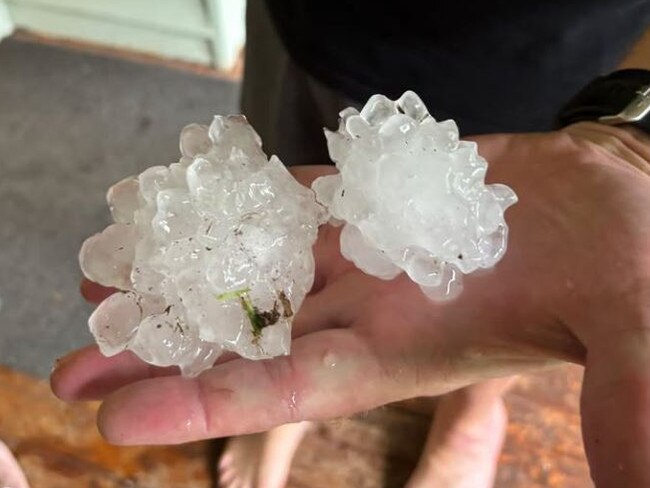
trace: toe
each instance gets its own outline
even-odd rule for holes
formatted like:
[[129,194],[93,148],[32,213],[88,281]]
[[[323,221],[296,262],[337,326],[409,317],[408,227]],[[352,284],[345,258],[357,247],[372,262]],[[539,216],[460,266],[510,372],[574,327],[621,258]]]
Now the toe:
[[227,451],[222,454],[218,464],[219,469],[223,469],[231,465],[233,460],[233,456],[232,452],[228,451]]
[[220,487],[225,487],[230,485],[232,481],[234,481],[237,477],[237,471],[231,468],[228,468],[221,471],[219,478],[219,483]]

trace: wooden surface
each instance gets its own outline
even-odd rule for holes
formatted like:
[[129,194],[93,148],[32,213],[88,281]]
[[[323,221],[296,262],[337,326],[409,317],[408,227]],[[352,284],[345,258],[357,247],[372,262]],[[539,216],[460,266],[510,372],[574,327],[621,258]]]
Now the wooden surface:
[[[94,417],[97,406],[93,404],[66,405],[53,397],[46,383],[0,367],[0,436],[16,454],[34,488],[126,488],[210,487],[217,447],[213,443],[203,442],[174,447],[122,448],[111,446],[102,441],[95,428]],[[498,475],[496,487],[557,487],[578,488],[591,486],[582,449],[577,409],[581,371],[578,367],[564,367],[556,370],[522,378],[507,397],[511,421]],[[391,406],[356,417],[323,423],[307,436],[294,463],[288,488],[384,488],[402,486],[416,462],[430,422],[427,416]]]

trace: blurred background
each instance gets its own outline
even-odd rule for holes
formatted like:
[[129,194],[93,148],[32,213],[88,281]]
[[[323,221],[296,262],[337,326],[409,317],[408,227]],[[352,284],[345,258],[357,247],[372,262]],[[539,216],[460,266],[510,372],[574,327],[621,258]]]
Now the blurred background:
[[[178,133],[189,122],[208,123],[213,114],[237,113],[245,37],[244,0],[169,0],[153,3],[148,0],[0,0],[0,107],[0,437],[15,452],[34,487],[212,487],[217,444],[201,443],[169,448],[116,448],[103,443],[94,426],[95,404],[67,406],[52,397],[45,380],[56,357],[92,341],[85,322],[92,308],[79,295],[78,249],[85,238],[109,223],[104,191],[113,183],[152,165],[173,163],[179,156]],[[507,398],[512,418],[497,483],[497,487],[591,487],[582,450],[577,409],[581,371],[571,367],[524,378]],[[325,423],[307,437],[294,465],[289,487],[401,487],[415,463],[428,428],[429,417],[393,406],[352,419]],[[639,46],[633,56],[649,55]]]
[[0,356],[5,364],[42,376],[47,375],[55,358],[92,340],[84,323],[90,310],[78,293],[79,274],[76,253],[85,236],[100,230],[107,224],[106,189],[115,182],[152,165],[172,163],[179,158],[178,135],[181,128],[191,122],[209,123],[213,114],[238,112],[238,78],[241,72],[240,53],[244,40],[244,6],[242,1],[175,0],[162,2],[153,10],[149,1],[11,0],[3,3],[5,23],[12,22],[18,32],[0,45],[0,213],[1,270],[0,289],[2,332],[0,339]]

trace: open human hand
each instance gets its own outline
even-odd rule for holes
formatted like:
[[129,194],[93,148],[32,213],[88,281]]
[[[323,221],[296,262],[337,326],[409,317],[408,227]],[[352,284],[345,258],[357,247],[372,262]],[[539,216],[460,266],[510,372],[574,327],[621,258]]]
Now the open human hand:
[[[650,486],[650,344],[650,145],[639,133],[581,122],[559,133],[477,136],[480,153],[491,163],[487,178],[513,187],[521,201],[507,212],[510,234],[509,250],[496,268],[466,277],[462,296],[450,302],[433,303],[404,275],[387,282],[364,274],[339,255],[338,228],[323,226],[316,247],[316,284],[295,319],[292,355],[259,362],[228,357],[195,379],[180,378],[175,370],[150,367],[128,353],[104,359],[95,348],[82,349],[61,361],[51,376],[54,392],[64,400],[103,399],[98,419],[100,430],[109,441],[122,444],[169,443],[262,431],[283,423],[342,416],[411,397],[441,394],[491,378],[506,376],[566,360],[586,365],[581,408],[585,445],[597,486]],[[295,168],[294,174],[305,184],[334,168],[316,166]]]

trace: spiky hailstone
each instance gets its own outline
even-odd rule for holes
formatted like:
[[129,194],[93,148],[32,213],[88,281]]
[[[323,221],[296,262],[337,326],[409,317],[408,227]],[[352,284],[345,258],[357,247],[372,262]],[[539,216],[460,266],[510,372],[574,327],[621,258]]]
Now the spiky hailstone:
[[313,283],[314,269],[312,247],[325,214],[311,190],[299,184],[276,157],[267,158],[262,151],[260,138],[243,116],[216,116],[210,127],[193,124],[182,130],[180,144],[182,156],[178,164],[150,167],[138,176],[120,181],[109,190],[107,199],[115,223],[85,241],[80,252],[80,265],[86,277],[102,285],[122,290],[103,301],[89,319],[89,325],[102,352],[109,357],[128,348],[145,361],[158,366],[179,365],[184,375],[194,375],[211,366],[224,349],[233,351],[247,358],[260,359],[289,353],[291,320]]
[[330,154],[340,174],[318,178],[313,185],[318,200],[328,208],[334,221],[344,224],[341,235],[341,250],[343,255],[366,273],[390,280],[403,271],[432,299],[443,299],[456,296],[461,289],[461,274],[468,274],[480,268],[490,268],[498,262],[506,250],[508,228],[504,219],[504,210],[517,201],[516,194],[508,187],[500,184],[484,185],[487,163],[478,153],[475,142],[460,141],[456,124],[453,120],[438,122],[429,114],[424,104],[415,93],[407,91],[395,102],[381,95],[372,96],[360,112],[352,107],[340,112],[340,125],[336,132],[325,131]]

